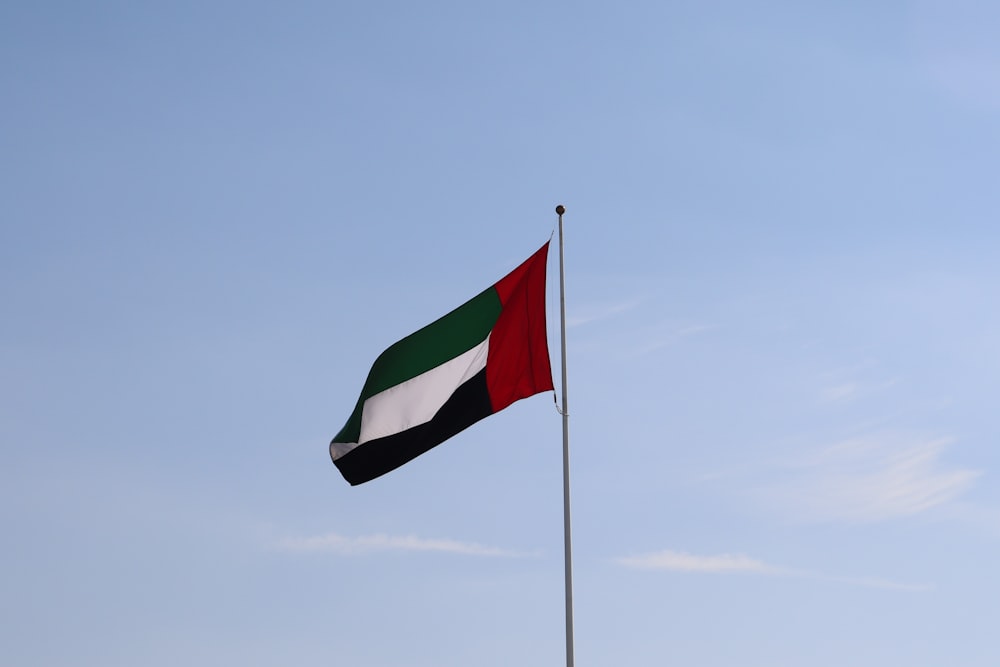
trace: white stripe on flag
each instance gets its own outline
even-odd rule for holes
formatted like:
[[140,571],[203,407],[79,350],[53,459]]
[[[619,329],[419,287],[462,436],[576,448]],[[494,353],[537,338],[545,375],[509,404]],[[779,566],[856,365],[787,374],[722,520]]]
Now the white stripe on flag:
[[424,373],[370,397],[364,403],[358,444],[404,431],[415,426],[429,422],[459,387],[486,367],[489,344],[489,335],[483,342],[466,352]]

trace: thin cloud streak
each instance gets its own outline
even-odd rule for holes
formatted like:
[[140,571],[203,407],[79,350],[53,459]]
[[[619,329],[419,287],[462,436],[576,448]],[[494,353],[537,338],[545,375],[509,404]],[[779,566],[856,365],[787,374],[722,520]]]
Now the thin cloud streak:
[[665,331],[659,331],[655,334],[645,343],[636,347],[634,351],[634,356],[643,356],[649,354],[667,346],[677,343],[683,339],[717,328],[713,325],[701,324],[692,324],[687,326],[673,327]]
[[945,469],[939,461],[944,450],[955,441],[951,438],[923,439],[906,438],[897,434],[885,433],[846,440],[827,448],[810,458],[789,464],[786,469],[789,480],[771,485],[760,492],[766,500],[803,520],[820,521],[838,520],[868,523],[915,515],[952,502],[969,489],[980,475],[980,471],[965,469]]
[[616,315],[627,312],[636,308],[642,303],[641,299],[636,298],[625,301],[610,304],[606,303],[583,308],[579,311],[572,313],[567,316],[567,327],[575,327],[610,318]]
[[846,577],[822,575],[814,573],[803,572],[801,573],[790,573],[789,576],[798,576],[833,582],[894,591],[909,592],[928,592],[934,590],[933,586],[925,584],[911,584],[896,582],[876,577]]
[[876,577],[852,577],[834,576],[808,571],[773,566],[743,554],[728,554],[704,556],[669,550],[618,558],[614,561],[623,566],[634,569],[706,574],[749,574],[801,578],[860,586],[864,587],[906,592],[923,592],[932,590],[931,586],[920,584],[911,584],[896,582]]
[[850,402],[891,388],[898,382],[895,378],[879,383],[865,383],[848,380],[824,387],[820,393],[820,401],[827,404]]
[[537,554],[515,551],[449,539],[431,538],[422,538],[414,536],[393,536],[379,534],[351,537],[331,533],[326,535],[301,538],[288,538],[278,541],[275,546],[280,550],[299,553],[318,552],[349,556],[378,552],[400,551],[405,552],[431,552],[475,556],[513,558],[531,557]]
[[740,554],[725,554],[713,556],[699,556],[687,553],[668,550],[615,559],[619,564],[636,569],[668,570],[672,571],[714,573],[749,572],[761,573],[768,572],[771,568],[759,561]]
[[853,383],[844,383],[826,388],[822,391],[822,398],[824,402],[837,402],[849,400],[853,398],[858,394],[859,388],[857,384]]

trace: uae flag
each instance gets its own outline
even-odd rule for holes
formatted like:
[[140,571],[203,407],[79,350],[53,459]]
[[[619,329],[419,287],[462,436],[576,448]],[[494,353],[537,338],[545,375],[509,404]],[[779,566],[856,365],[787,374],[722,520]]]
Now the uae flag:
[[330,444],[331,459],[352,486],[369,481],[400,466],[488,416],[523,398],[553,389],[547,342],[545,308],[545,283],[548,243],[504,278],[452,312],[389,347],[375,360],[351,416]]

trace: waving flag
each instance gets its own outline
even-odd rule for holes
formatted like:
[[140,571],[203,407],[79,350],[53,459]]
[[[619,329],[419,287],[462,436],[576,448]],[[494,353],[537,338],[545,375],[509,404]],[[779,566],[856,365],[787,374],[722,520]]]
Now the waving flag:
[[400,466],[488,416],[521,399],[553,388],[547,341],[545,311],[545,285],[548,242],[531,257],[491,287],[443,317],[390,346],[375,360],[355,407],[343,429],[330,442],[330,456],[347,481],[355,485],[374,479]]

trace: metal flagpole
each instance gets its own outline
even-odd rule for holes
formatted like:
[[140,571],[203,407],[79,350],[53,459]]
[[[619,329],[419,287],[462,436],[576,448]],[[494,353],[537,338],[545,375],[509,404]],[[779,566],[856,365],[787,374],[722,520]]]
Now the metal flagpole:
[[562,398],[561,409],[563,432],[563,479],[564,525],[565,581],[566,647],[566,667],[574,667],[572,580],[571,528],[570,513],[569,448],[568,423],[567,376],[566,328],[563,223],[564,206],[558,205],[555,210],[558,216],[559,232],[560,307],[560,316],[562,380]]

